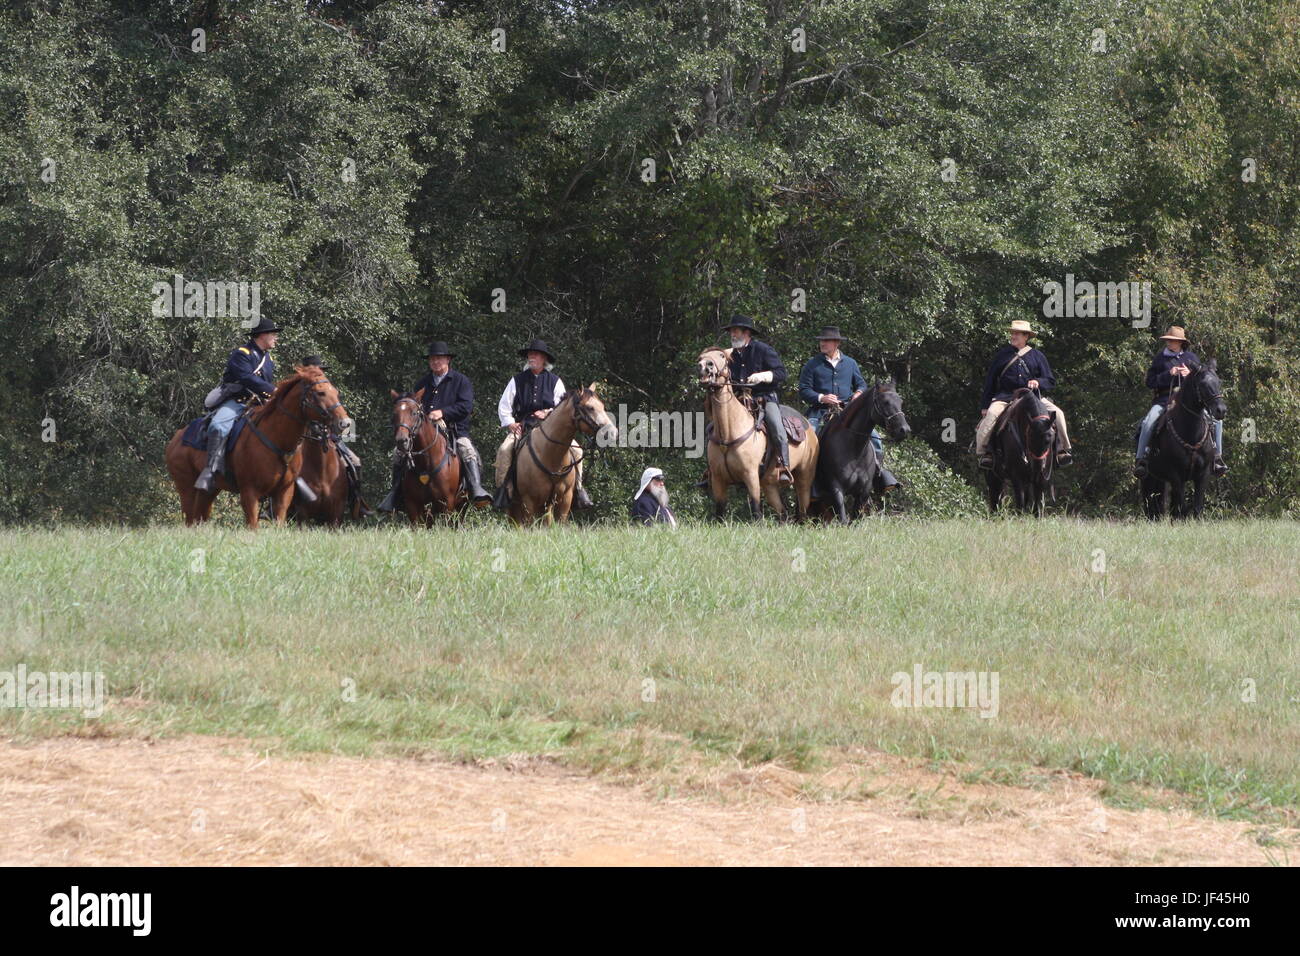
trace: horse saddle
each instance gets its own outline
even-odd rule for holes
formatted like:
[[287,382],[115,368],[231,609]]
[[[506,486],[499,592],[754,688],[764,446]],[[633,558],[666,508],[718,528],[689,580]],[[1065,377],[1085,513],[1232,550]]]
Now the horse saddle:
[[[210,413],[194,419],[188,423],[182,435],[182,444],[201,451],[207,451],[207,434],[212,415]],[[248,420],[247,415],[241,415],[235,421],[227,437],[225,449],[226,455],[224,460],[226,477],[233,484],[232,452]]]
[[[787,439],[790,444],[800,444],[806,439],[808,430],[811,426],[807,419],[795,409],[785,405],[780,405],[781,416],[786,431]],[[760,430],[766,431],[766,420],[760,413],[757,417],[758,426]]]

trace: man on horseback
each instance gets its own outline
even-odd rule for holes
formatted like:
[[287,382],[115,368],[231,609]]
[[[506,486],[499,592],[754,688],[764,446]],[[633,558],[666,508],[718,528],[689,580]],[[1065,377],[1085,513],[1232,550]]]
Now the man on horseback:
[[[422,410],[426,417],[433,422],[442,422],[449,440],[453,442],[469,494],[476,507],[484,507],[492,499],[481,484],[481,459],[470,437],[469,422],[474,402],[472,382],[462,373],[451,368],[451,359],[455,356],[445,341],[434,341],[428,347],[426,356],[430,370],[411,388],[410,395],[423,389]],[[406,458],[398,453],[394,459],[391,490],[379,507],[380,512],[391,512],[397,506]]]
[[[509,502],[508,480],[519,442],[525,432],[540,423],[560,403],[567,391],[563,383],[553,370],[555,359],[547,344],[539,339],[534,339],[517,353],[527,361],[525,367],[508,381],[499,401],[497,410],[500,422],[507,433],[496,454],[495,473],[497,496],[492,505],[499,510],[506,510]],[[594,505],[583,485],[581,464],[577,464],[573,504],[575,508],[590,508]]]
[[1015,391],[1022,388],[1036,389],[1044,406],[1055,414],[1057,437],[1056,461],[1062,466],[1072,464],[1072,453],[1063,412],[1041,394],[1055,387],[1056,380],[1043,352],[1028,345],[1029,338],[1036,335],[1029,322],[1022,320],[1013,320],[1008,330],[1010,341],[995,353],[987,371],[981,402],[981,418],[976,431],[976,451],[980,467],[987,470],[992,468],[994,463],[989,444],[999,417],[1006,410]]
[[[787,371],[776,350],[767,343],[755,338],[757,330],[749,317],[736,314],[722,330],[730,335],[731,347],[726,350],[730,380],[735,383],[763,386],[751,390],[752,397],[760,402],[769,440],[778,450],[778,482],[783,485],[794,483],[789,466],[789,446],[779,400],[778,389],[787,380]],[[707,470],[703,482],[707,486],[709,479]]]
[[[1146,478],[1148,473],[1148,456],[1150,440],[1157,423],[1168,406],[1173,389],[1202,365],[1199,357],[1188,349],[1184,328],[1172,325],[1160,339],[1166,346],[1154,356],[1146,378],[1146,387],[1154,391],[1153,402],[1142,423],[1137,444],[1136,457],[1133,473],[1137,478]],[[1228,469],[1223,459],[1222,420],[1215,420],[1214,425],[1216,447],[1212,473],[1217,477],[1225,475]]]
[[[856,361],[840,352],[842,337],[837,327],[827,326],[817,335],[819,354],[812,357],[802,367],[799,378],[799,395],[808,403],[807,416],[819,436],[828,420],[864,392],[868,386]],[[879,490],[884,494],[898,485],[897,479],[883,467],[883,442],[878,430],[873,426],[870,437],[881,465]],[[819,498],[820,489],[815,481],[812,497]]]
[[256,326],[250,330],[248,342],[231,350],[220,386],[209,394],[206,406],[215,408],[207,430],[207,464],[195,481],[195,488],[204,492],[216,492],[216,479],[223,472],[226,440],[235,422],[245,411],[249,403],[261,403],[270,398],[275,390],[274,365],[269,352],[277,345],[280,328],[267,318],[261,318]]

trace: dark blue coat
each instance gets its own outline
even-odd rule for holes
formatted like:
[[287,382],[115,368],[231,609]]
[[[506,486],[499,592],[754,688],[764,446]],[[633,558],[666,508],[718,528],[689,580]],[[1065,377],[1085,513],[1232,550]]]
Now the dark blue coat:
[[268,353],[260,349],[251,341],[231,351],[222,380],[223,384],[240,384],[244,386],[242,391],[232,396],[240,401],[246,401],[255,396],[260,398],[269,397],[275,390],[274,364]]
[[987,370],[981,401],[981,409],[987,409],[992,401],[1009,401],[1014,391],[1019,388],[1024,388],[1031,379],[1039,380],[1039,392],[1046,393],[1056,386],[1056,382],[1053,373],[1043,353],[1031,347],[1028,353],[1003,371],[1018,350],[1008,342],[996,352]]
[[466,375],[450,368],[439,384],[435,385],[433,372],[429,372],[417,382],[411,392],[423,389],[422,404],[425,414],[434,409],[441,410],[450,435],[454,439],[469,436],[469,419],[472,412],[474,399],[472,384]]
[[633,503],[631,510],[631,520],[650,526],[658,522],[668,523],[671,511],[659,503],[648,488]]
[[1163,349],[1154,357],[1146,378],[1146,386],[1155,391],[1153,404],[1167,405],[1174,383],[1170,369],[1178,365],[1183,365],[1195,371],[1202,364],[1196,354],[1186,349],[1178,353],[1172,353],[1167,349]]
[[811,358],[804,364],[799,377],[799,395],[807,403],[809,415],[820,408],[819,396],[823,394],[835,394],[846,404],[855,392],[866,389],[867,384],[855,360],[841,353],[838,365],[832,366],[826,356],[819,353]]
[[762,397],[772,401],[778,400],[778,390],[787,380],[787,371],[778,354],[771,345],[753,338],[749,345],[743,348],[733,349],[729,361],[730,376],[733,382],[740,382],[756,372],[773,371],[773,380],[771,384],[754,388],[751,393],[756,397]]

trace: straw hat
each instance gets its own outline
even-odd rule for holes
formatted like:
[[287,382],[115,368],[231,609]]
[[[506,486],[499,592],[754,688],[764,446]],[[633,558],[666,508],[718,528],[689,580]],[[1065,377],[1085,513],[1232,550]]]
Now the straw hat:
[[1185,335],[1185,331],[1182,327],[1174,326],[1170,326],[1166,333],[1159,338],[1163,341],[1180,341],[1184,343],[1189,342]]
[[1007,330],[1009,332],[1023,332],[1032,337],[1037,334],[1028,321],[1022,320],[1013,320]]

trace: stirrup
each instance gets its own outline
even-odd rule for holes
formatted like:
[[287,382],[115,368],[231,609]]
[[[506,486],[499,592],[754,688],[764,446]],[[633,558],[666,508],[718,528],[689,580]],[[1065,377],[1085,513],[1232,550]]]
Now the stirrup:
[[1068,449],[1056,452],[1056,464],[1063,466],[1070,466],[1073,462],[1072,450]]
[[1132,469],[1133,476],[1140,479],[1148,477],[1149,471],[1149,467],[1146,455],[1136,459]]
[[1212,466],[1212,470],[1215,477],[1222,477],[1228,473],[1228,467],[1221,456],[1216,456]]
[[985,470],[992,470],[994,463],[994,457],[990,454],[986,454],[979,457],[978,464],[980,469]]

